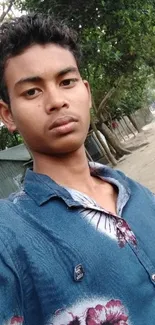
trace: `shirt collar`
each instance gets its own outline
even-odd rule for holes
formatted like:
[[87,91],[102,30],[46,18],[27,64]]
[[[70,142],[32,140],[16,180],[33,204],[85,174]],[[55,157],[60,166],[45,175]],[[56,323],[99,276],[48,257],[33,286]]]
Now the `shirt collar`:
[[[24,189],[27,194],[40,206],[48,201],[53,198],[58,197],[62,199],[69,207],[73,206],[77,207],[81,206],[79,202],[73,200],[73,199],[69,192],[63,187],[59,185],[48,176],[46,175],[40,174],[28,169],[25,176],[24,185]],[[98,163],[90,162],[89,165],[91,174],[95,176],[99,176],[103,178],[111,183],[116,185],[118,188],[122,190],[127,202],[129,195],[130,191],[127,185],[126,177],[125,175],[110,168],[108,166],[102,165]]]
[[36,173],[32,170],[28,169],[25,176],[24,185],[24,191],[40,206],[51,199],[55,197],[59,197],[64,200],[66,204],[70,207],[73,205],[75,206],[79,206],[79,202],[74,202],[71,196],[67,190],[61,186],[59,185],[48,176],[43,174]]
[[95,175],[100,177],[104,180],[114,185],[118,188],[117,208],[117,213],[120,217],[122,215],[122,211],[124,207],[129,199],[131,192],[131,191],[128,185],[128,179],[125,174],[120,171],[116,170],[113,169],[107,166],[99,164],[99,163],[89,162],[91,174],[95,176]]

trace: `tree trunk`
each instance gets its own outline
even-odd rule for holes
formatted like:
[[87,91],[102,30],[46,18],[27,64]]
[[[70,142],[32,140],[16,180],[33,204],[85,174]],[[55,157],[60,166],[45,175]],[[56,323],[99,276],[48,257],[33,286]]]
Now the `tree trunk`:
[[125,118],[125,116],[123,116],[123,118],[121,119],[123,119],[126,126],[130,132],[131,133],[134,135],[135,138],[135,134],[131,127],[127,122]]
[[113,147],[109,144],[108,145],[110,150],[114,157],[116,158],[116,152]]
[[[120,124],[118,120],[116,120],[116,121],[118,125],[117,131],[119,134],[120,138],[124,141],[125,141],[124,137],[120,129]],[[120,140],[118,136],[117,137],[115,133],[115,136],[118,141],[119,144],[120,142]]]
[[95,142],[99,148],[101,152],[103,157],[105,157],[105,158],[108,164],[110,162],[111,164],[111,161],[108,157],[104,149],[103,144],[103,142],[101,145],[101,143],[97,137],[96,133],[94,131],[93,136],[93,138]]
[[99,133],[93,120],[92,118],[91,123],[91,125],[100,144],[100,148],[103,154],[104,157],[105,153],[108,159],[110,163],[111,162],[113,166],[116,166],[117,164],[117,162],[113,155],[111,153],[109,149],[104,142],[101,137]]
[[119,122],[125,135],[124,136],[124,141],[125,139],[126,141],[125,136],[129,137],[127,130],[127,128],[126,130],[123,124],[123,121],[120,120]]
[[92,157],[91,156],[87,150],[85,146],[85,150],[87,157],[88,161],[93,161]]
[[119,158],[123,156],[124,155],[126,155],[132,153],[128,150],[122,147],[122,146],[116,139],[113,134],[110,130],[103,121],[101,124],[98,124],[98,129],[102,132],[105,137],[107,141],[114,149],[118,155]]
[[98,131],[98,129],[95,133],[95,139],[100,149],[103,154],[103,156],[105,156],[106,157],[108,162],[112,163],[113,166],[116,166],[117,164],[117,162],[115,158],[111,153],[109,149],[106,145],[104,141],[102,139]]
[[141,129],[138,124],[135,120],[132,115],[128,115],[129,120],[130,120],[134,127],[138,132],[139,134],[141,131]]
[[0,16],[0,23],[2,23],[3,22],[5,18],[8,14],[12,7],[15,1],[16,0],[11,0],[6,2],[7,6],[6,11],[4,7],[3,6],[3,11],[1,15]]

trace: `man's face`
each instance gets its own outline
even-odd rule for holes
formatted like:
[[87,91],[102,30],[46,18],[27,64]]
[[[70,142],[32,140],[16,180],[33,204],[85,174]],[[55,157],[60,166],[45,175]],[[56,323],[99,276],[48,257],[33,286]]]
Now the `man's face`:
[[16,129],[20,132],[32,153],[40,153],[52,155],[64,154],[78,149],[84,142],[88,131],[91,102],[90,93],[88,83],[82,80],[79,73],[76,62],[71,52],[68,50],[53,44],[45,45],[33,45],[21,54],[8,60],[5,71],[5,79],[8,90],[10,100],[11,112],[13,119],[13,123],[8,113],[6,125],[12,131]]

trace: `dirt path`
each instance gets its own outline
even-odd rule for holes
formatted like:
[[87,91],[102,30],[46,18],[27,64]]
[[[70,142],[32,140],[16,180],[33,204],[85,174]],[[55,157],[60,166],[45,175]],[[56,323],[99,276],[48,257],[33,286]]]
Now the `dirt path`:
[[149,188],[154,192],[155,192],[155,121],[152,122],[152,123],[148,125],[143,128],[143,132],[135,138],[135,140],[130,141],[132,146],[132,144],[136,143],[135,144],[139,143],[148,142],[148,144],[134,151],[133,151],[131,155],[127,156],[123,160],[119,162],[116,168],[122,171],[128,176],[136,180]]

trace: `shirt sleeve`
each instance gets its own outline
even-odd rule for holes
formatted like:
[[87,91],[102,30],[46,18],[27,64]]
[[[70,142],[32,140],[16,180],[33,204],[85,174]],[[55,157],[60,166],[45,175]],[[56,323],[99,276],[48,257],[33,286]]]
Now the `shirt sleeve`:
[[19,277],[11,256],[10,256],[6,247],[5,248],[3,244],[0,240],[0,324],[3,325],[23,325],[24,323],[23,315],[22,310],[22,304],[21,293]]

